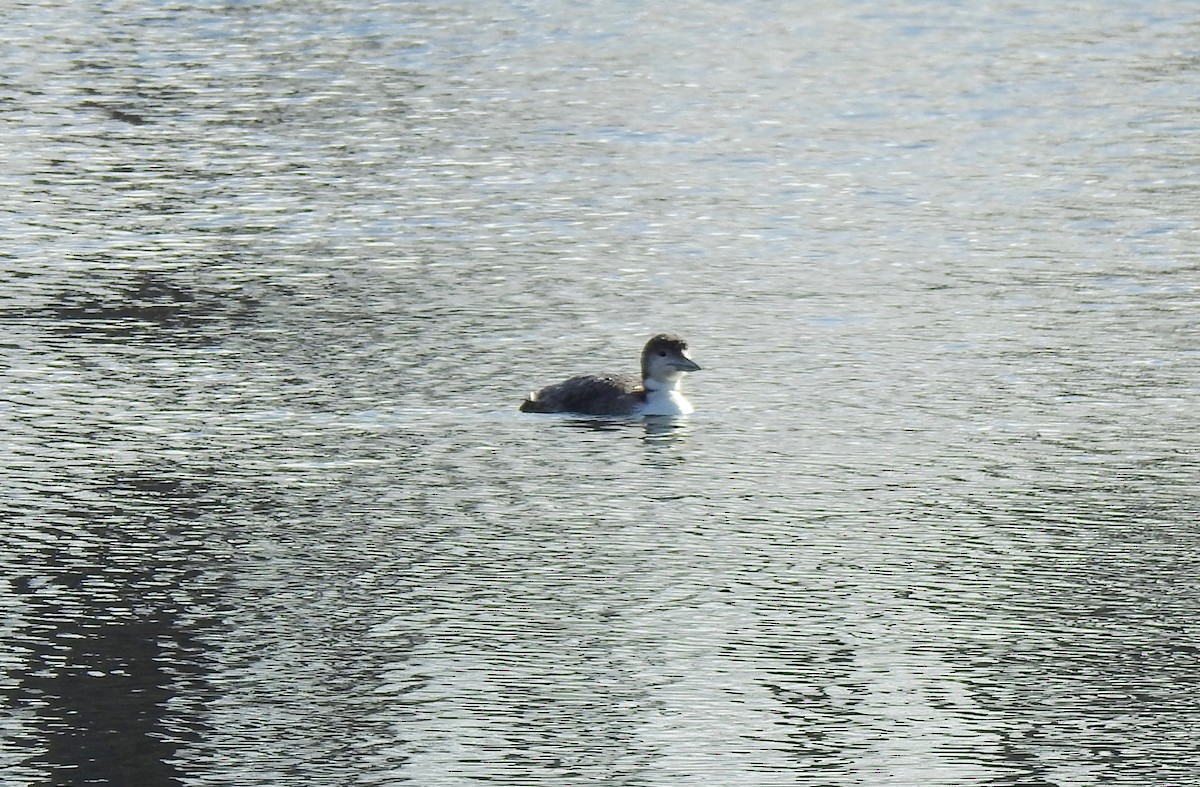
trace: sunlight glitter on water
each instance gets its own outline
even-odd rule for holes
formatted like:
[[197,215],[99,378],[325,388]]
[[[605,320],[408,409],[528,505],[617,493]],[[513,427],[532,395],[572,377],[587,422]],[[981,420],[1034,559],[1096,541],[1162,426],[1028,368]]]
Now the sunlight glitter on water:
[[[1186,784],[1199,772],[1194,716],[1197,561],[1197,204],[1190,138],[1196,70],[1188,10],[1099,2],[983,8],[877,2],[792,7],[333,3],[92,7],[13,9],[7,21],[13,102],[2,118],[10,148],[0,295],[3,443],[3,689],[0,784],[522,784],[735,785]],[[706,367],[686,382],[696,415],[673,423],[601,421],[517,413],[531,387],[580,372],[632,372],[647,335],[682,332]]]

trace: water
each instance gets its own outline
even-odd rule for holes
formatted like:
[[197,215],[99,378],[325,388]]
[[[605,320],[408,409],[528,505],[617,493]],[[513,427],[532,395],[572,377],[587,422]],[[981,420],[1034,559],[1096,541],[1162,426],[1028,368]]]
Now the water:
[[[699,3],[128,2],[14,5],[4,11],[2,278],[3,561],[1,785],[1030,785],[1200,785],[1198,690],[1200,313],[1197,19],[1187,2],[958,5],[946,2]],[[704,369],[687,383],[698,413],[683,423],[601,423],[516,413],[525,392],[580,370],[628,370],[646,336],[664,329],[685,334]]]

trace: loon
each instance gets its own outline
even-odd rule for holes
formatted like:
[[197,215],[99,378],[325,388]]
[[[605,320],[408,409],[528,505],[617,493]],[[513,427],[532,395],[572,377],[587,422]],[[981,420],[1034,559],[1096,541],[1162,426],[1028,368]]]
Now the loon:
[[685,415],[693,412],[693,407],[681,393],[680,386],[684,372],[698,371],[701,367],[690,358],[686,341],[677,335],[659,334],[649,339],[641,354],[641,380],[631,375],[589,375],[577,376],[530,394],[520,407],[521,412],[550,413],[572,413],[602,416],[632,416]]

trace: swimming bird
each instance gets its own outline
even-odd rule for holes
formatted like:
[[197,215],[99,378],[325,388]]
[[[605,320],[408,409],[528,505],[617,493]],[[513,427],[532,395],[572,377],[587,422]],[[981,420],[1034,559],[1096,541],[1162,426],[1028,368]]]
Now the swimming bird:
[[686,341],[677,335],[659,334],[649,339],[641,353],[641,378],[630,375],[581,375],[546,387],[529,395],[519,408],[524,412],[549,413],[561,412],[605,416],[680,415],[691,414],[694,408],[680,392],[683,373],[698,371],[701,367],[690,358]]

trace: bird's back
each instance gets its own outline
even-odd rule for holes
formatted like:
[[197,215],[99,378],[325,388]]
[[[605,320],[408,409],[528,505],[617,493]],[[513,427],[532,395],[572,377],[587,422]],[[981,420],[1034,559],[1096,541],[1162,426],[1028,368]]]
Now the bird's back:
[[582,375],[544,388],[526,399],[520,407],[520,411],[543,413],[568,412],[592,415],[613,416],[636,414],[646,398],[639,379],[631,375]]

